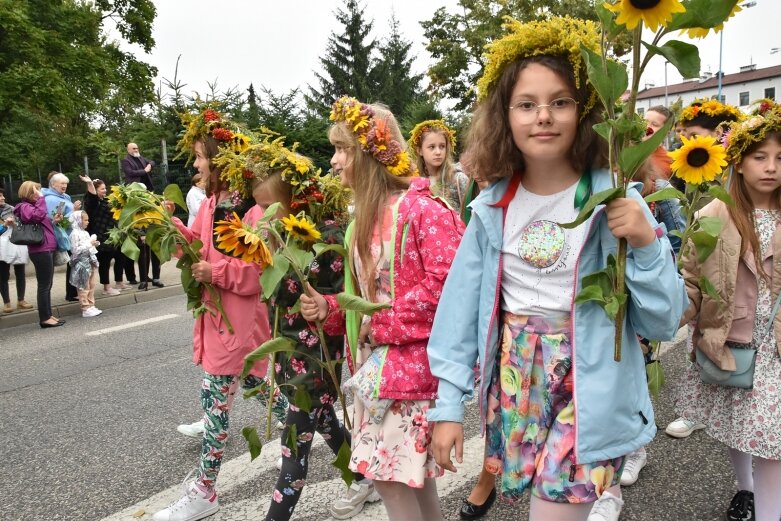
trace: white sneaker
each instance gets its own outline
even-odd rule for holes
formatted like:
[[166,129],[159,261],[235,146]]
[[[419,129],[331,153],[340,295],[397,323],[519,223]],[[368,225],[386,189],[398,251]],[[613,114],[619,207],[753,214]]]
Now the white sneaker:
[[109,296],[113,296],[120,295],[121,291],[120,290],[113,287],[109,287],[109,289],[104,289],[103,294]]
[[329,509],[330,514],[337,519],[348,519],[360,513],[363,508],[365,503],[375,502],[381,499],[372,482],[367,480],[367,482],[362,484],[353,482],[342,497],[336,500]]
[[190,424],[182,424],[177,427],[177,431],[182,434],[194,438],[202,438],[205,429],[204,426],[203,420],[200,420]]
[[694,431],[706,428],[705,424],[700,423],[687,419],[683,417],[679,417],[668,425],[665,430],[666,434],[672,437],[679,438],[685,438],[691,435]]
[[604,492],[600,498],[595,502],[589,515],[586,521],[618,521],[624,502],[621,498],[619,498],[608,492]]
[[165,509],[154,514],[152,518],[155,521],[194,521],[202,519],[216,513],[219,509],[219,504],[216,492],[212,492],[208,495],[203,493],[196,486],[194,481],[184,485],[184,495],[178,500]]
[[283,422],[279,421],[276,424],[276,428],[279,430],[283,430],[285,426],[285,425]]
[[626,456],[626,459],[620,481],[621,486],[631,486],[638,480],[640,471],[642,470],[647,463],[647,454],[645,448],[642,447]]
[[103,312],[94,307],[89,307],[91,308],[88,308],[82,312],[82,317],[87,318],[89,318],[94,317],[99,315]]
[[279,457],[277,461],[275,467],[276,465],[277,470],[281,470],[282,468],[283,462],[283,458],[281,457]]

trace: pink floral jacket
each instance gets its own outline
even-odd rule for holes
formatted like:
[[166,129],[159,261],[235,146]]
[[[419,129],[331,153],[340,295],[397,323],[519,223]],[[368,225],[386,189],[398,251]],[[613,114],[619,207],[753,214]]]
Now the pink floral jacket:
[[[438,382],[431,374],[426,350],[436,310],[446,277],[464,231],[464,225],[456,211],[452,210],[441,200],[432,198],[428,179],[421,178],[413,180],[399,204],[393,262],[393,300],[390,308],[375,313],[371,320],[371,335],[375,344],[390,346],[382,372],[380,398],[417,400],[436,398]],[[345,334],[345,314],[338,309],[335,295],[325,295],[330,310],[323,328],[330,335]],[[354,345],[349,345],[348,360],[352,369]],[[348,334],[348,344],[355,344]]]

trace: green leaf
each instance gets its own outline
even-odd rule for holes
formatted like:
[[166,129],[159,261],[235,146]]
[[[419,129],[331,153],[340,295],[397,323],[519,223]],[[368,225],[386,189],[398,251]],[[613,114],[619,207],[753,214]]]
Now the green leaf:
[[122,253],[136,262],[138,259],[140,254],[140,250],[136,243],[136,239],[132,236],[127,236],[123,242],[121,248]]
[[298,385],[294,394],[293,401],[296,406],[305,412],[311,412],[311,398],[309,393],[304,385]]
[[309,266],[315,257],[313,253],[309,251],[300,249],[296,246],[292,245],[287,248],[287,254],[291,257],[293,261],[296,265],[301,271],[305,271]]
[[718,241],[718,236],[714,236],[705,231],[700,230],[691,234],[691,239],[696,248],[697,252],[698,262],[703,263],[710,255],[714,250]]
[[346,485],[349,487],[354,480],[354,474],[349,468],[349,464],[351,453],[350,445],[345,440],[339,450],[336,459],[331,464],[335,467],[340,470],[341,476]]
[[300,313],[301,307],[301,303],[300,298],[299,298],[294,305],[288,308],[288,314],[291,314]]
[[582,289],[577,296],[575,300],[575,304],[581,304],[590,301],[596,301],[604,304],[606,301],[602,290],[599,286],[595,286],[587,286]]
[[192,273],[191,267],[188,265],[180,268],[180,280],[183,288],[187,289],[194,280]]
[[264,223],[268,222],[276,216],[281,206],[281,203],[275,202],[266,208],[263,215],[259,221],[259,222]]
[[292,340],[286,337],[278,337],[267,341],[250,353],[244,357],[244,366],[241,377],[246,378],[255,363],[273,353],[280,352],[286,352],[291,353],[296,351],[296,343]]
[[672,199],[685,200],[685,195],[681,192],[672,186],[668,186],[668,187],[648,195],[644,199],[646,203],[656,202],[659,201]]
[[603,3],[598,2],[596,6],[597,15],[609,40],[614,38],[624,30],[624,25],[618,25],[615,21],[615,16],[612,12],[605,8]]
[[660,46],[655,46],[642,42],[651,52],[664,56],[670,63],[674,65],[684,79],[699,77],[701,63],[698,48],[694,45],[676,40],[671,40]]
[[664,372],[660,360],[654,360],[646,364],[646,372],[649,392],[654,398],[658,398],[661,389],[665,383]]
[[191,249],[196,252],[200,253],[200,251],[203,246],[203,242],[197,239],[194,239],[190,244]]
[[342,310],[349,311],[357,311],[365,315],[370,315],[383,309],[388,309],[392,306],[388,304],[374,303],[357,296],[348,294],[343,292],[336,295],[338,305]]
[[609,59],[604,61],[601,55],[586,47],[581,44],[581,54],[586,62],[588,78],[605,106],[612,106],[617,102],[627,89],[628,85],[628,76],[626,67],[622,64]]
[[262,444],[258,435],[256,428],[252,427],[244,427],[241,432],[243,436],[246,440],[248,444],[251,460],[252,461],[260,455],[262,448]]
[[587,287],[594,286],[600,288],[603,296],[611,294],[614,286],[614,272],[607,268],[588,275],[583,278],[583,290]]
[[290,264],[287,258],[280,253],[276,253],[273,257],[273,264],[266,266],[263,270],[260,277],[260,282],[264,299],[267,300],[274,294],[280,282],[288,272]]
[[347,256],[347,251],[344,246],[337,244],[333,244],[317,243],[313,245],[313,249],[316,257],[320,257],[323,254],[329,251],[333,251],[344,258]]
[[721,302],[721,298],[716,288],[707,277],[701,276],[698,282],[701,291],[707,295],[716,302]]
[[714,237],[718,237],[721,231],[723,225],[721,221],[718,217],[712,217],[705,216],[698,218],[696,222],[699,226],[699,230],[700,230]]
[[673,122],[673,118],[670,118],[660,130],[656,132],[646,140],[624,148],[620,151],[619,162],[620,169],[624,179],[632,179],[636,171],[645,161],[661,144],[671,129]]
[[288,435],[286,440],[286,444],[296,458],[298,457],[298,441],[297,428],[296,424],[291,424],[287,426],[288,430]]
[[250,389],[245,389],[243,392],[243,399],[248,399],[253,397],[267,390],[267,385],[266,387],[265,383],[254,387]]
[[594,130],[602,137],[607,141],[610,141],[611,137],[611,132],[613,127],[610,122],[601,122],[593,125]]
[[696,28],[713,28],[725,22],[728,18],[732,10],[739,0],[687,0],[683,2],[686,9],[684,13],[674,13],[671,21],[667,26],[667,31],[670,32],[681,29]]
[[713,197],[723,202],[729,206],[734,206],[734,201],[726,190],[720,185],[715,185],[715,184],[708,187],[708,193]]
[[163,192],[163,196],[165,199],[173,202],[182,209],[186,211],[188,210],[187,206],[180,187],[176,184],[169,184],[164,188]]
[[559,223],[560,226],[567,229],[571,229],[578,226],[589,218],[597,205],[606,203],[620,195],[622,190],[621,187],[614,187],[592,195],[581,210],[577,217],[573,222],[567,223]]

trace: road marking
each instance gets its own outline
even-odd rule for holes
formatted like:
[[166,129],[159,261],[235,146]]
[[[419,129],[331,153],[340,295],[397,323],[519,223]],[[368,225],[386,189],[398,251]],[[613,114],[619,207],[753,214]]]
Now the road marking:
[[125,324],[97,330],[86,333],[86,336],[97,336],[140,326],[147,324],[172,319],[180,316],[177,314],[169,314],[155,317]]

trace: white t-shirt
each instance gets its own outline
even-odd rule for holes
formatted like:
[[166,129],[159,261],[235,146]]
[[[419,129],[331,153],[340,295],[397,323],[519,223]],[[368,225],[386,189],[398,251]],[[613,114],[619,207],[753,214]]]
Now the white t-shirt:
[[572,222],[579,212],[573,205],[578,182],[563,191],[552,195],[535,195],[520,185],[508,208],[503,237],[502,254],[503,263],[502,284],[503,309],[513,314],[539,316],[570,311],[574,287],[575,266],[583,244],[586,228],[585,222],[574,229],[564,229],[557,224]]

